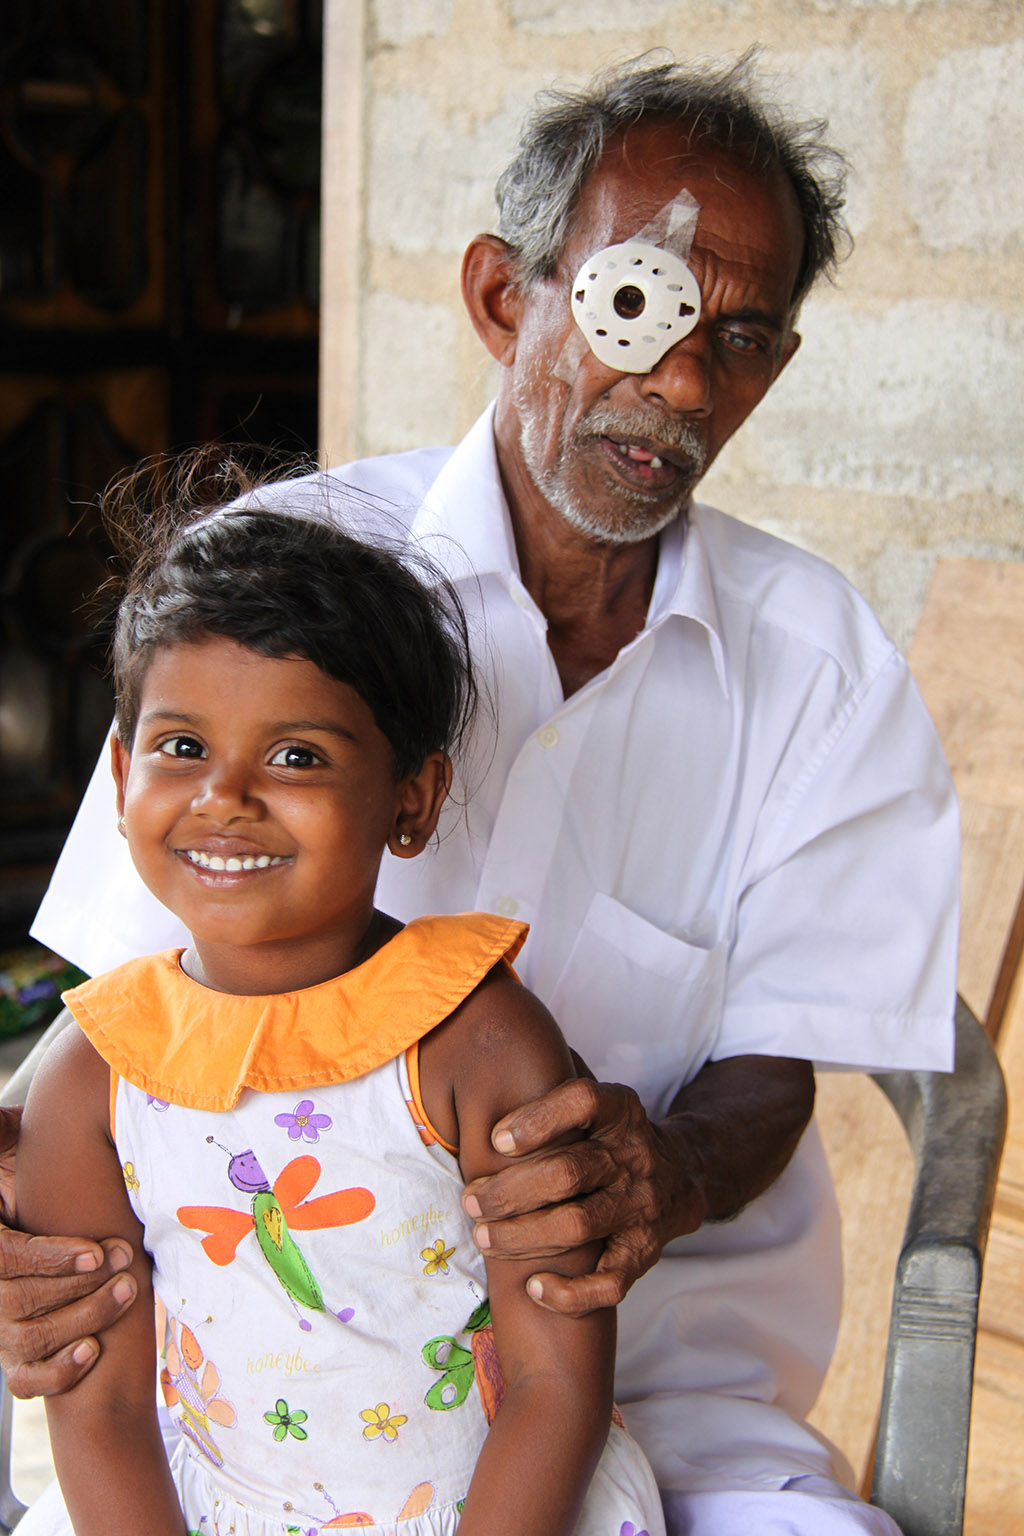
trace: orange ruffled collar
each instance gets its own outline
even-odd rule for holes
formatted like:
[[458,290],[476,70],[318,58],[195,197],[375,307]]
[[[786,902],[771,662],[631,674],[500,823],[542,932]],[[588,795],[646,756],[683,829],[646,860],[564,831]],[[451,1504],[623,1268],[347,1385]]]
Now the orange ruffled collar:
[[312,1088],[361,1076],[398,1055],[448,1017],[497,963],[515,959],[529,931],[524,924],[481,913],[415,919],[359,966],[320,985],[290,993],[251,997],[217,992],[191,980],[180,968],[180,948],[132,961],[64,993],[64,1001],[88,1038],[113,1071],[152,1096],[187,1107],[219,1112],[233,1107],[245,1087],[265,1092]]

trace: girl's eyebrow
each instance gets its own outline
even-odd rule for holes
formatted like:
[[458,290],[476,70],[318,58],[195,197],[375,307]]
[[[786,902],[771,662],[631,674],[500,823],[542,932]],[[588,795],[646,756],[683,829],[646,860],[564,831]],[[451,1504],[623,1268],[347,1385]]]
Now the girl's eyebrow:
[[199,718],[181,711],[163,710],[154,709],[140,714],[138,722],[139,726],[160,722],[177,722],[182,724],[196,726],[200,723]]
[[357,737],[355,733],[343,725],[330,721],[282,721],[272,723],[269,728],[272,733],[286,735],[290,733],[321,732],[337,736],[350,741],[356,741]]
[[[286,720],[267,723],[266,729],[270,734],[283,736],[308,732],[326,733],[353,742],[357,741],[357,735],[348,728],[336,722],[327,720]],[[161,710],[155,709],[141,715],[138,722],[140,727],[162,723],[189,726],[198,730],[203,719],[183,711]]]

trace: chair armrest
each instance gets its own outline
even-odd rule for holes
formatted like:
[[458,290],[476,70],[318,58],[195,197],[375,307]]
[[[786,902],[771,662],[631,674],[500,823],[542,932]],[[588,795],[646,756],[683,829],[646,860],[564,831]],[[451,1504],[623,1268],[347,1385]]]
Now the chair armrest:
[[962,1529],[978,1309],[982,1268],[1006,1124],[1006,1092],[1000,1064],[982,1028],[963,1000],[958,998],[955,1019],[956,1048],[954,1073],[900,1072],[874,1075],[903,1121],[916,1162],[910,1210],[896,1272],[871,1499],[895,1519],[905,1536],[960,1536]]

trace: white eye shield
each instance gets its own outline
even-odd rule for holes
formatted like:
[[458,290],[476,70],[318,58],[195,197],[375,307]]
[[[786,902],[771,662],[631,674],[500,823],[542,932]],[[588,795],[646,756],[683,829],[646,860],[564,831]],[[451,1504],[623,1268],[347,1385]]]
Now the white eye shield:
[[571,312],[578,330],[568,338],[554,373],[569,381],[585,354],[584,343],[602,364],[619,372],[640,374],[650,372],[670,348],[692,331],[700,318],[702,293],[688,263],[700,208],[690,193],[684,188],[646,225],[627,241],[603,245],[583,262],[574,278],[570,299]]
[[574,281],[571,302],[573,316],[594,355],[609,368],[632,373],[648,373],[671,347],[693,330],[700,316],[701,293],[694,275],[681,256],[638,238],[600,250],[583,263]]

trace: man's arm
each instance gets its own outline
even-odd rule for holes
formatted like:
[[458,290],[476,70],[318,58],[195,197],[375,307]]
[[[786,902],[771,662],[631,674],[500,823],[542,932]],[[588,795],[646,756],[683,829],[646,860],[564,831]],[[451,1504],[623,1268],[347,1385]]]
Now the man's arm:
[[[786,1058],[741,1056],[708,1063],[677,1095],[665,1119],[652,1124],[633,1089],[578,1078],[499,1120],[491,1138],[497,1151],[526,1159],[521,1165],[467,1185],[462,1204],[475,1223],[476,1239],[488,1257],[540,1258],[599,1238],[606,1241],[595,1271],[572,1279],[538,1270],[527,1283],[534,1300],[572,1316],[620,1302],[635,1280],[655,1263],[668,1241],[697,1229],[703,1222],[728,1220],[772,1184],[789,1162],[814,1109],[814,1076],[810,1063]],[[574,1130],[586,1137],[544,1153],[543,1148]]]
[[130,1271],[134,1250],[122,1237],[93,1242],[83,1238],[34,1237],[14,1229],[16,1218],[14,1179],[21,1120],[21,1107],[0,1108],[0,1366],[12,1395],[23,1398],[64,1392],[82,1378],[99,1357],[100,1347],[95,1336],[123,1315],[135,1298],[138,1288]]

